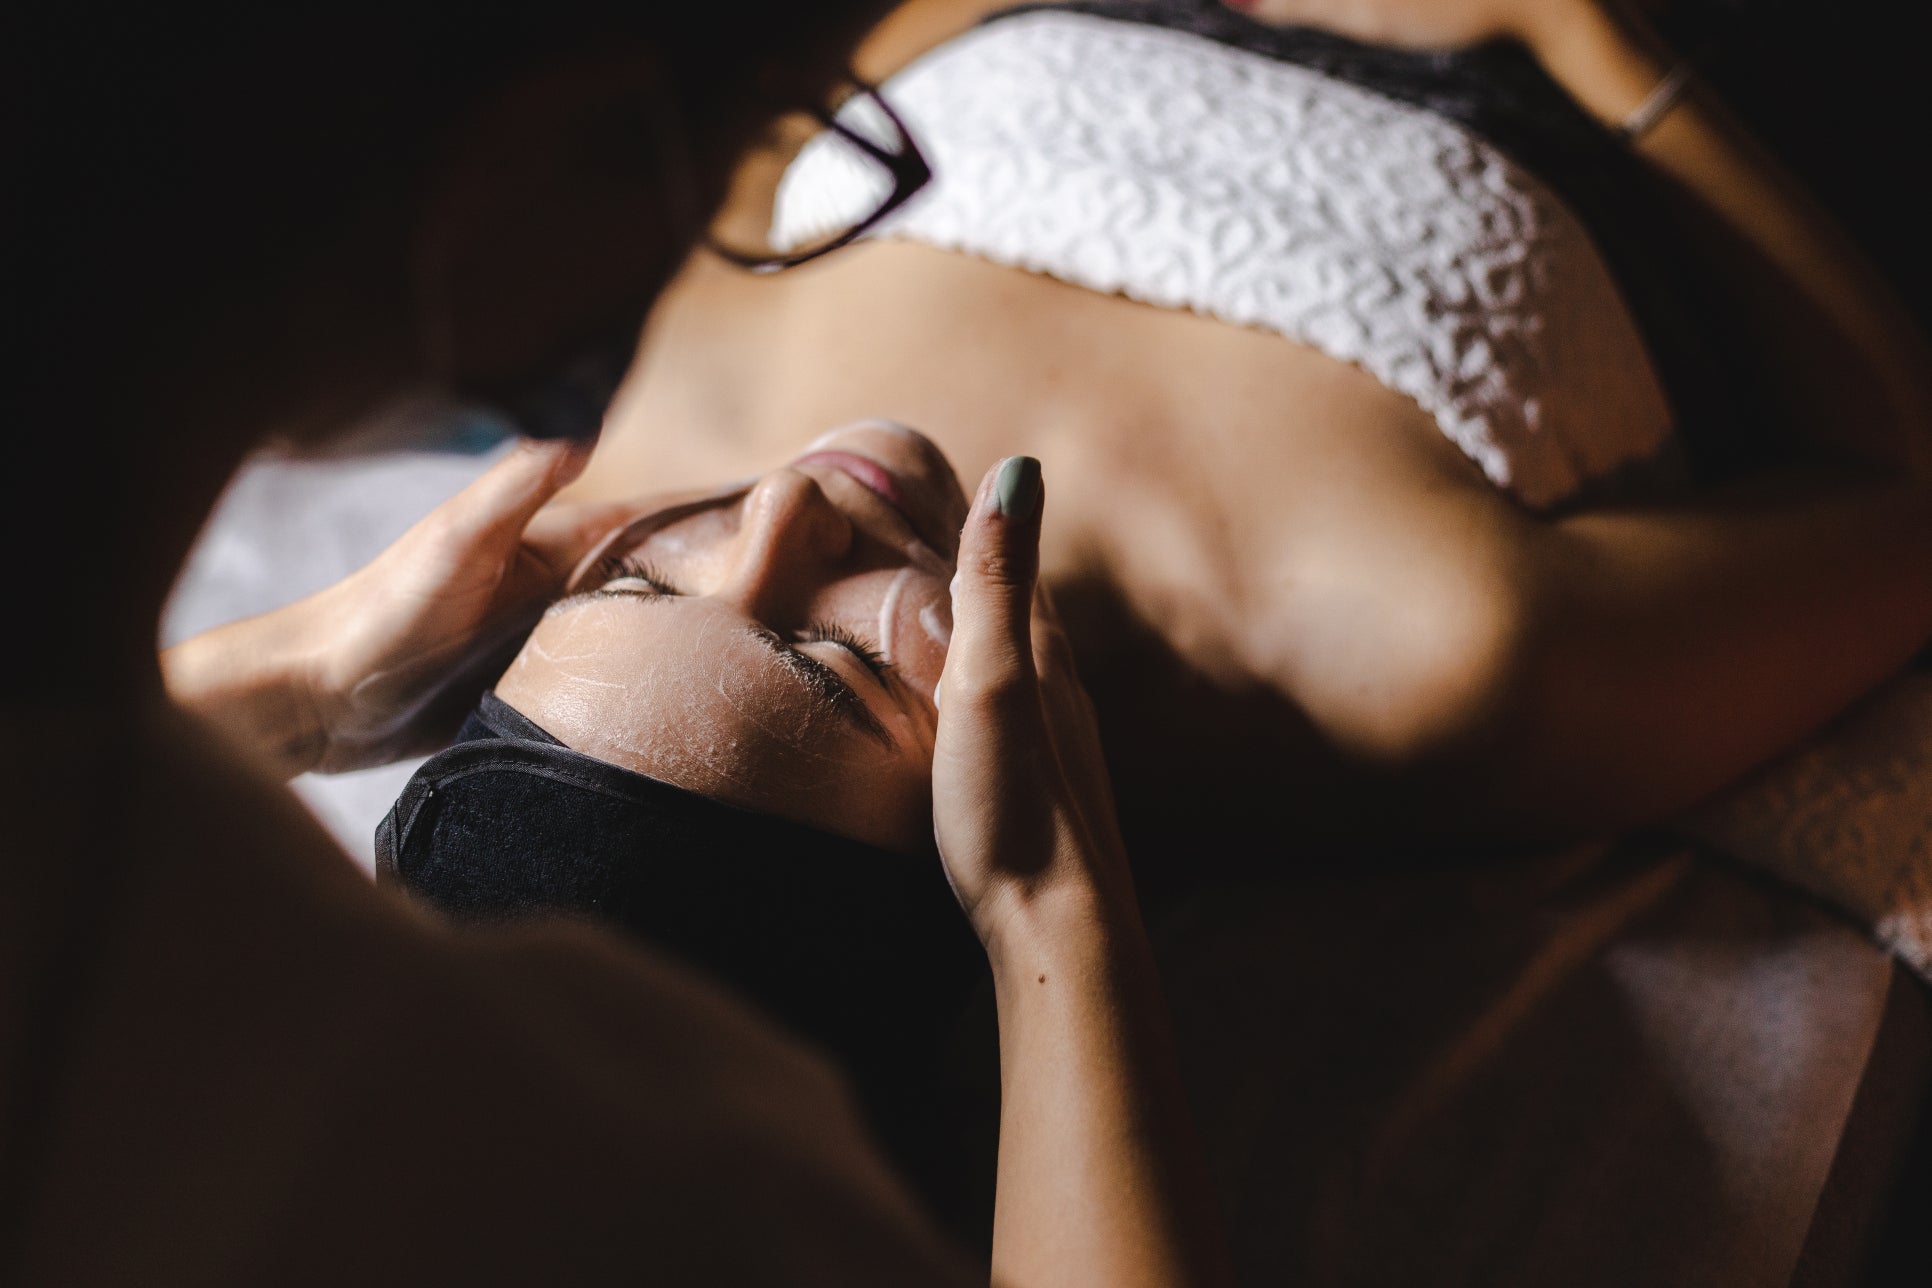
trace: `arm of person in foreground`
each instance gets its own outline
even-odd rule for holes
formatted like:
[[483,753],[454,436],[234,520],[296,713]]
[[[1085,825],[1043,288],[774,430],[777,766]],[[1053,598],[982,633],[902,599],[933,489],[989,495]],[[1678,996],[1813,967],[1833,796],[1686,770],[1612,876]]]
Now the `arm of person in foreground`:
[[953,595],[955,629],[941,685],[934,777],[936,839],[954,889],[989,954],[998,1008],[1002,1098],[993,1245],[993,1282],[1012,1288],[1146,1288],[1229,1283],[1226,1252],[1180,1086],[1162,999],[1124,854],[1092,709],[1073,671],[1067,640],[1035,588],[1042,495],[1038,462],[1010,457],[983,480],[965,527]]
[[338,772],[392,761],[441,746],[501,661],[500,651],[516,642],[598,538],[630,515],[623,505],[547,505],[557,491],[582,472],[592,444],[526,441],[411,529],[366,567],[334,585],[277,610],[207,631],[162,651],[162,673],[170,696],[269,771],[287,778],[306,771]]

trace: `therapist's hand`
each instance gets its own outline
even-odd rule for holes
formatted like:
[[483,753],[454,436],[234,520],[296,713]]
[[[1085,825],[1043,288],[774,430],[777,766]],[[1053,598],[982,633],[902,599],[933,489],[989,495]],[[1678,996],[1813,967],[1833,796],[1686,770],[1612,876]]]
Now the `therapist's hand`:
[[1011,920],[1049,903],[1095,916],[1131,915],[1132,892],[1092,704],[1075,673],[1067,637],[1036,585],[1043,493],[1038,461],[1009,457],[983,479],[962,533],[953,597],[954,629],[941,682],[933,775],[935,830],[939,851],[960,902],[983,940],[990,943]]
[[466,489],[430,513],[365,568],[296,604],[188,640],[163,654],[163,673],[171,695],[284,777],[309,770],[335,772],[384,763],[441,745],[596,539],[634,515],[623,505],[547,505],[553,495],[582,471],[591,445],[555,441],[522,443]]
[[1211,1288],[1233,1280],[1182,1091],[1152,956],[1136,907],[1092,707],[1074,673],[1065,635],[1036,589],[1042,495],[1037,463],[1019,457],[1002,463],[983,481],[963,531],[953,599],[954,629],[941,682],[932,790],[938,848],[959,898],[986,949],[998,1019],[1001,1099],[991,1262],[993,1282],[1017,1285],[1105,1284],[1112,1288]]

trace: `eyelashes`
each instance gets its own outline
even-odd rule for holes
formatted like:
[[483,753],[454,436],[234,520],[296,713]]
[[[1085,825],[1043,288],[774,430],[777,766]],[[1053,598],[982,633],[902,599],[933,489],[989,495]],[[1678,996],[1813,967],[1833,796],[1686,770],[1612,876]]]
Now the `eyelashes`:
[[[588,581],[591,595],[655,598],[680,596],[684,594],[661,569],[647,560],[634,556],[622,557],[610,556],[599,561]],[[882,681],[892,667],[876,644],[846,627],[821,619],[809,624],[800,635],[799,643],[824,643],[843,648]],[[614,585],[623,582],[641,583],[647,590],[630,589]]]
[[843,648],[853,655],[876,676],[883,680],[891,665],[875,645],[846,628],[833,623],[820,621],[807,626],[803,636],[804,642],[830,643]]
[[657,567],[649,562],[635,557],[612,557],[603,558],[595,567],[590,581],[595,587],[594,594],[637,595],[637,590],[611,590],[612,583],[623,581],[636,581],[648,586],[652,595],[663,596],[674,596],[682,594]]

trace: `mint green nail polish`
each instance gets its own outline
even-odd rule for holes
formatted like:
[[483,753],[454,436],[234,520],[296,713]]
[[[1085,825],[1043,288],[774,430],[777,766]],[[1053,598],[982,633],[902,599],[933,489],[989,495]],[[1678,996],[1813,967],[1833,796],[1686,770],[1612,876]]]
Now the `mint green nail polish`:
[[1039,460],[1026,456],[1014,456],[1006,459],[1001,465],[995,481],[995,504],[1001,514],[1010,517],[1031,517],[1038,507],[1041,494],[1041,470]]

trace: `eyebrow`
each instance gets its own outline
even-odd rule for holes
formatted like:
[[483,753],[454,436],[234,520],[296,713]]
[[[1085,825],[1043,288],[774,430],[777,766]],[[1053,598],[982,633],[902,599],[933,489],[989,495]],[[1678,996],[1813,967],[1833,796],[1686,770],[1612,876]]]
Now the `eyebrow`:
[[[889,730],[855,689],[831,667],[796,648],[770,629],[760,626],[746,626],[743,632],[770,653],[789,677],[832,708],[850,724],[889,749],[896,749],[896,744]],[[608,590],[599,588],[570,594],[552,603],[547,612],[566,610],[597,600],[619,598],[649,603],[678,598],[666,594]]]

